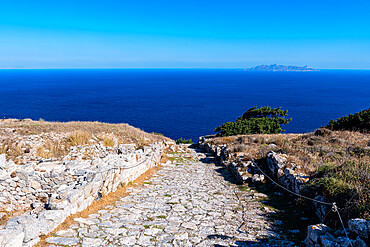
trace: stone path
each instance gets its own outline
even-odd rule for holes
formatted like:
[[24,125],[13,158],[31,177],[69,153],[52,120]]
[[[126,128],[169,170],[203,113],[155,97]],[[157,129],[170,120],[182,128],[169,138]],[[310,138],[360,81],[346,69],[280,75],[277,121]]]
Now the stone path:
[[[183,147],[184,152],[171,155],[176,162],[166,164],[142,185],[129,188],[130,195],[125,197],[95,214],[91,214],[88,218],[76,218],[74,224],[69,229],[57,232],[57,236],[46,239],[48,246],[153,246],[268,246],[257,241],[264,237],[277,237],[276,233],[272,231],[269,222],[265,219],[266,209],[255,199],[258,193],[251,191],[239,191],[236,185],[226,182],[231,176],[222,168],[211,163],[206,163],[205,155]],[[246,223],[238,230],[243,222],[243,217]],[[239,199],[235,196],[235,190],[238,195]]]

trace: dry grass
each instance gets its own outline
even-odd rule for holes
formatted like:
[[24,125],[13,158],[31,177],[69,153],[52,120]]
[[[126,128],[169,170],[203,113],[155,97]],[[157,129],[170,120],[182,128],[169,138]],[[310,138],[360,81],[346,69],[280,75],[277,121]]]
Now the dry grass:
[[355,161],[370,164],[370,135],[365,133],[345,131],[329,131],[324,134],[319,130],[313,133],[303,134],[270,134],[242,135],[227,137],[218,137],[209,139],[208,142],[218,145],[227,144],[228,148],[233,152],[240,152],[249,153],[255,159],[263,158],[266,154],[270,150],[285,154],[298,165],[300,165],[303,171],[310,173],[314,171],[323,164],[330,163],[335,165],[339,165],[347,161]]
[[330,201],[336,201],[338,206],[342,208],[343,217],[346,219],[353,217],[362,217],[370,219],[370,199],[369,195],[370,189],[370,134],[357,132],[345,131],[332,131],[323,129],[319,129],[312,133],[302,134],[275,134],[269,135],[265,134],[232,136],[225,140],[225,137],[220,137],[208,139],[208,142],[219,145],[226,144],[228,148],[232,153],[231,158],[237,160],[242,155],[251,159],[257,160],[265,157],[268,151],[273,151],[287,155],[287,164],[296,164],[300,171],[310,175],[312,179],[308,185],[305,193],[311,197],[314,197],[319,194],[323,195]]
[[3,120],[0,120],[0,128],[14,128],[19,135],[28,135],[46,133],[52,132],[57,133],[74,132],[79,131],[89,133],[92,135],[97,135],[103,133],[113,133],[118,136],[122,138],[126,143],[136,143],[139,138],[147,138],[150,142],[160,141],[168,138],[164,137],[160,135],[156,135],[148,133],[124,123],[116,124],[112,124],[97,122],[82,122],[78,121],[64,122],[58,122],[36,121],[31,120],[27,119],[23,120],[11,119],[7,119]]
[[[38,157],[45,158],[61,157],[67,154],[72,146],[84,145],[102,142],[102,144],[112,148],[117,140],[118,144],[135,144],[140,147],[156,142],[170,139],[160,135],[150,134],[127,124],[111,124],[96,122],[48,122],[43,120],[35,121],[28,119],[23,120],[11,119],[0,120],[0,153],[6,153],[7,159],[11,159],[18,164],[23,164],[23,158],[32,154]],[[23,140],[32,135],[37,135],[42,136],[41,145],[33,146],[26,145]],[[49,133],[53,135],[46,135]]]
[[113,138],[107,137],[108,138],[104,138],[103,142],[104,146],[111,147],[115,146],[114,145],[114,141]]
[[61,140],[55,140],[47,139],[43,145],[36,148],[36,156],[48,159],[49,158],[56,157],[60,157],[65,155],[68,154],[69,150],[70,147],[74,145],[70,142],[65,139]]
[[91,138],[92,138],[92,134],[86,131],[76,130],[78,131],[75,131],[69,135],[66,141],[72,146],[85,145],[89,143]]

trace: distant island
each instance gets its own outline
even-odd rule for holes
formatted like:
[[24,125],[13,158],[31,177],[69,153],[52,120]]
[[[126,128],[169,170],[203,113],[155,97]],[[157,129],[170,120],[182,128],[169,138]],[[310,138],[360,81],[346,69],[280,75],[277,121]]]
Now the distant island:
[[319,70],[312,68],[308,66],[301,67],[297,66],[288,66],[282,65],[275,64],[271,65],[261,65],[247,69],[244,70],[247,71],[300,71],[298,72],[305,71],[319,71]]

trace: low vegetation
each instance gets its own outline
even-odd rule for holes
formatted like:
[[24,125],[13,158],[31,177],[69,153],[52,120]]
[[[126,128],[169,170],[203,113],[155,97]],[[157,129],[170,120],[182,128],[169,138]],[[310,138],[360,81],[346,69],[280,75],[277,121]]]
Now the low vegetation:
[[[337,120],[332,120],[325,128],[321,128],[312,133],[302,134],[268,134],[236,135],[211,138],[208,141],[214,144],[226,144],[228,148],[233,154],[231,158],[239,159],[242,155],[244,159],[251,159],[256,160],[263,159],[269,151],[274,151],[286,155],[288,163],[294,164],[300,171],[311,176],[310,182],[304,188],[303,193],[312,198],[318,195],[323,195],[330,202],[336,202],[341,211],[342,215],[345,219],[356,217],[360,217],[370,219],[370,157],[369,110],[367,110],[344,117]],[[225,131],[224,136],[232,133]],[[248,113],[246,118],[249,119]]]
[[219,133],[220,136],[229,136],[243,134],[275,134],[280,133],[285,131],[281,127],[282,124],[287,124],[292,120],[288,118],[287,110],[281,110],[281,107],[277,108],[272,108],[269,106],[259,108],[255,107],[251,108],[247,111],[240,117],[234,122],[226,122],[220,126],[216,127],[214,131]]
[[15,119],[4,119],[0,121],[0,154],[5,153],[7,159],[11,159],[18,164],[23,164],[31,159],[50,158],[57,158],[62,157],[69,153],[71,147],[78,146],[83,146],[96,143],[100,143],[106,147],[110,147],[121,144],[135,144],[139,147],[155,142],[168,139],[162,135],[150,134],[126,124],[111,124],[96,122],[48,122],[43,120],[35,121],[28,119],[21,120]]
[[370,107],[368,110],[364,110],[360,112],[339,118],[336,120],[331,120],[328,125],[324,127],[333,130],[349,130],[365,132],[369,132],[370,130]]
[[325,164],[317,169],[317,170],[313,175],[311,180],[303,192],[305,195],[315,197],[319,191],[329,202],[336,202],[341,209],[341,212],[346,219],[357,217],[370,219],[370,164],[361,162],[352,161],[348,161],[338,165],[334,165],[330,163]]
[[180,139],[176,140],[176,144],[193,144],[193,143],[192,139],[184,139],[181,137]]
[[314,197],[321,194],[325,196],[330,202],[337,202],[338,207],[342,208],[342,212],[345,219],[353,217],[362,217],[370,219],[370,143],[370,135],[365,133],[346,131],[333,131],[325,129],[319,129],[312,133],[302,134],[269,134],[241,135],[225,137],[217,137],[208,140],[214,144],[226,144],[229,150],[233,153],[232,157],[236,158],[242,155],[246,159],[258,160],[264,158],[269,151],[273,151],[287,155],[287,159],[289,163],[293,163],[298,167],[301,172],[311,175],[311,180],[304,192],[307,196]]

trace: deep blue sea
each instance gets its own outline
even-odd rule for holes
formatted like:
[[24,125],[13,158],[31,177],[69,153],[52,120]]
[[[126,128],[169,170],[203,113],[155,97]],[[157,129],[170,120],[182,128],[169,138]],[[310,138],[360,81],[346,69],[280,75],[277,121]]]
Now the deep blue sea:
[[281,106],[289,111],[289,116],[294,119],[285,128],[288,133],[308,132],[326,124],[329,120],[370,108],[370,70],[324,70],[316,72],[251,72],[234,69],[65,69],[62,70],[0,70],[0,117],[42,119],[54,121],[87,120],[114,123],[128,123],[149,132],[158,132],[174,139],[182,137],[197,140],[199,136],[213,133],[214,128],[226,121],[233,121],[251,107],[269,105],[273,107]]

